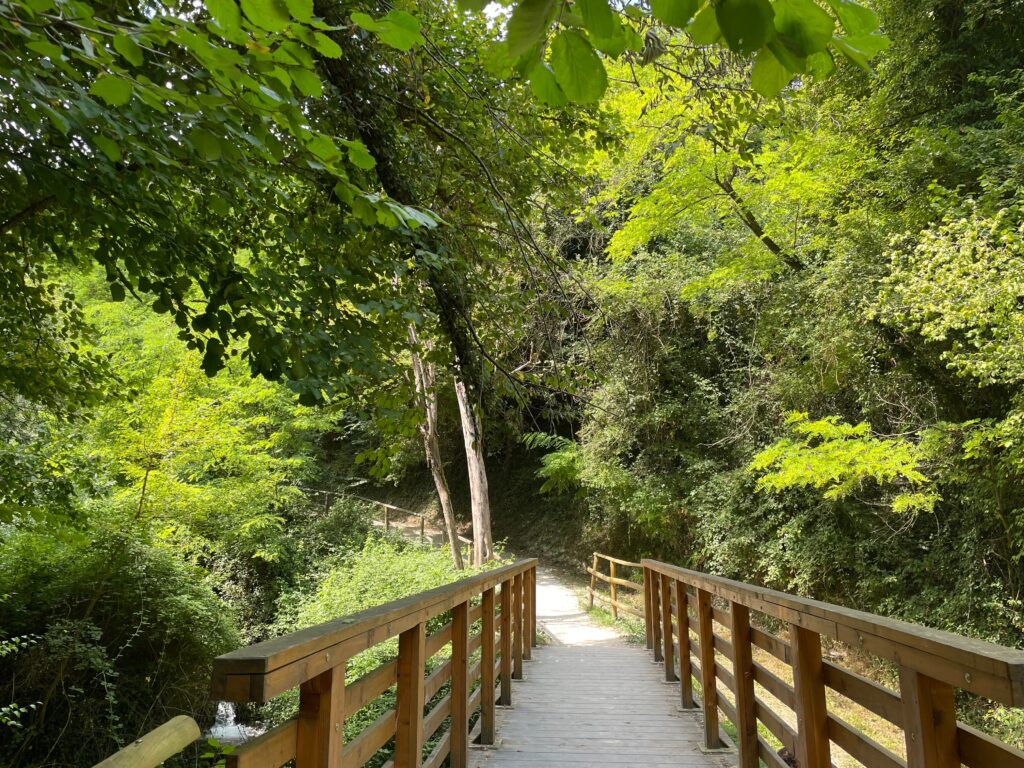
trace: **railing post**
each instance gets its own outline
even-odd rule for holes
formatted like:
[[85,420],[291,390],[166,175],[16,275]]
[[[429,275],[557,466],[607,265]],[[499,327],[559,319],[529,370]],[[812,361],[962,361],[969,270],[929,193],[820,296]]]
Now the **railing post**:
[[592,559],[591,573],[589,595],[589,608],[594,609],[594,595],[596,587],[596,583],[597,579],[596,574],[598,567],[598,557],[597,553],[594,553]]
[[523,656],[524,660],[530,660],[532,657],[532,648],[534,644],[535,633],[533,629],[534,601],[534,569],[528,569],[524,574],[524,615],[523,619],[524,631]]
[[610,575],[611,579],[610,583],[611,611],[613,619],[618,620],[617,592],[617,586],[615,582],[616,576],[616,564],[614,560],[609,560]]
[[948,684],[934,679],[907,667],[900,667],[900,691],[903,702],[904,725],[908,768],[959,768],[960,764],[953,688]]
[[422,514],[420,517],[420,544],[425,543],[425,518]]
[[677,580],[674,584],[674,588],[676,600],[680,683],[681,705],[683,709],[690,709],[694,707],[692,680],[693,675],[692,668],[689,631],[688,594],[686,584]]
[[383,507],[383,520],[385,532],[389,530],[389,522],[390,524],[389,515],[389,507],[385,504]]
[[500,704],[507,706],[511,705],[512,699],[511,687],[512,673],[512,598],[512,579],[502,582],[500,594],[500,679],[501,687]]
[[[451,690],[451,704],[450,749],[449,762],[450,768],[467,768],[468,758],[469,634],[469,603],[465,602],[453,607],[452,611]],[[493,701],[493,686],[490,697]],[[481,691],[482,700],[485,691]]]
[[697,606],[698,620],[699,652],[700,658],[705,738],[705,748],[716,749],[720,747],[717,689],[715,671],[715,655],[713,641],[713,619],[711,594],[705,590],[697,589],[698,602]]
[[495,627],[494,623],[495,605],[495,592],[493,587],[483,592],[481,607],[482,614],[481,631],[481,725],[479,740],[481,744],[489,745],[494,743],[495,719]]
[[345,660],[341,660],[338,665],[301,684],[296,740],[296,768],[335,768],[341,765],[344,729]]
[[662,638],[662,623],[660,619],[662,597],[660,587],[662,579],[660,574],[652,569],[650,577],[651,591],[651,606],[653,641],[654,662],[661,663],[663,659]]
[[537,565],[529,569],[529,588],[530,592],[529,611],[529,641],[532,646],[537,647]]
[[670,578],[666,575],[660,575],[661,615],[663,645],[664,679],[668,682],[674,682],[676,678],[674,667],[674,654],[672,624],[672,599],[670,585]]
[[420,623],[400,634],[397,674],[397,687],[396,708],[397,726],[395,740],[394,760],[395,768],[416,768],[420,767],[423,742],[423,728],[425,656],[425,623]]
[[824,671],[822,663],[820,634],[790,623],[790,639],[795,698],[794,711],[797,717],[797,760],[800,765],[814,766],[818,765],[827,766],[831,765],[824,678]]
[[523,576],[521,572],[514,576],[513,581],[512,596],[513,650],[513,679],[518,680],[523,679],[523,643],[524,638],[523,631]]
[[[733,602],[730,607],[733,674],[738,737],[739,757],[738,764],[739,768],[759,768],[759,763],[751,639],[750,612],[747,606]],[[828,763],[823,763],[821,768],[827,768]],[[802,763],[809,766],[819,763]]]
[[646,638],[646,646],[648,650],[653,650],[654,646],[654,621],[652,585],[652,577],[653,571],[645,566],[643,570],[644,598],[644,611]]

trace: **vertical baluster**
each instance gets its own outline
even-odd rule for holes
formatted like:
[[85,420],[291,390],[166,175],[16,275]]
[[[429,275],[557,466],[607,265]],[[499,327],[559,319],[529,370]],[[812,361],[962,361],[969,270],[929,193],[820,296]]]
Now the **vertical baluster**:
[[592,559],[591,573],[589,593],[589,608],[594,609],[594,599],[597,580],[596,574],[598,569],[598,555],[594,552]]
[[500,597],[501,612],[500,617],[500,677],[501,687],[500,704],[507,706],[511,705],[512,699],[511,689],[512,671],[512,628],[511,624],[512,612],[512,601],[511,597],[512,579],[503,582],[501,586]]
[[715,668],[715,656],[713,642],[713,620],[711,594],[703,589],[697,589],[698,601],[697,605],[698,621],[699,653],[700,658],[705,737],[705,748],[712,749],[720,748],[718,708]]
[[676,678],[674,667],[674,654],[672,624],[672,597],[669,577],[665,575],[660,575],[661,615],[663,645],[664,679],[668,682],[674,682]]
[[[738,768],[758,768],[759,764],[756,715],[755,710],[753,669],[751,639],[750,614],[748,606],[732,603],[730,607],[731,633],[735,704],[739,747]],[[829,763],[824,763],[823,768],[827,767]]]
[[644,611],[646,642],[646,648],[651,651],[654,647],[653,616],[652,603],[651,570],[644,566],[643,571],[644,599]]
[[531,644],[536,648],[538,644],[537,639],[537,568],[535,566],[530,569],[531,577],[530,581],[531,589],[530,619],[531,633],[530,631]]
[[693,678],[689,631],[688,596],[686,584],[681,581],[675,581],[674,588],[676,600],[680,678],[680,684],[681,706],[685,709],[690,709],[694,707],[692,680]]
[[343,659],[340,664],[303,683],[300,688],[300,699],[297,726],[296,755],[296,768],[336,768],[341,765],[344,730],[345,664]]
[[481,658],[481,726],[479,740],[481,744],[489,745],[494,743],[495,712],[495,592],[493,587],[482,594]]
[[661,580],[661,575],[652,569],[650,574],[651,592],[651,606],[653,641],[654,661],[660,663],[663,659],[662,637],[661,604],[663,597],[660,590]]
[[451,704],[450,749],[449,762],[450,768],[466,768],[468,761],[468,751],[469,641],[469,605],[468,601],[455,606],[452,611],[451,692]]
[[900,690],[903,703],[904,725],[908,768],[959,768],[960,764],[953,688],[949,684],[939,681],[906,667],[900,667]]
[[523,680],[523,577],[521,572],[514,576],[511,596],[512,602],[512,640],[513,680]]
[[797,717],[797,759],[800,765],[830,765],[830,744],[828,734],[827,710],[820,634],[791,623],[790,628],[790,639],[795,697],[794,711]]
[[396,716],[397,722],[394,756],[395,768],[416,768],[420,767],[423,742],[423,727],[425,656],[425,623],[420,623],[400,634],[397,676]]
[[530,660],[532,657],[532,648],[534,644],[535,633],[532,620],[534,613],[534,589],[533,585],[535,570],[531,568],[524,572],[524,593],[523,597],[524,607],[524,615],[523,619],[524,631],[523,656],[524,660]]
[[617,585],[615,581],[617,574],[616,564],[614,560],[609,560],[609,567],[611,580],[610,583],[611,611],[613,619],[618,620],[618,612],[617,597],[618,599]]

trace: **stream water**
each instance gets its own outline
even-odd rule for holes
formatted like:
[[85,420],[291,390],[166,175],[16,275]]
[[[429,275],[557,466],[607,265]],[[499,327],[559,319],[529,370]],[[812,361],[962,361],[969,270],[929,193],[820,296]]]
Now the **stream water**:
[[235,707],[232,703],[223,701],[218,703],[215,721],[204,737],[215,739],[222,745],[239,745],[264,732],[265,728],[237,723]]

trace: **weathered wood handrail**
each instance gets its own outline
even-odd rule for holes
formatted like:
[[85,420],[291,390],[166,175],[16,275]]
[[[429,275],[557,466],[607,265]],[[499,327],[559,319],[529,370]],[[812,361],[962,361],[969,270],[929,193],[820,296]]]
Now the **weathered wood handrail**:
[[[758,732],[759,723],[793,754],[799,768],[826,768],[831,765],[831,744],[837,746],[868,768],[1024,768],[1024,753],[955,720],[954,693],[957,688],[1012,707],[1024,705],[1024,652],[929,628],[762,588],[645,559],[643,565],[647,646],[664,665],[666,681],[679,681],[682,707],[695,707],[694,679],[701,683],[706,748],[720,747],[719,711],[731,722],[738,733],[739,768],[757,768],[759,761],[778,768],[790,766]],[[895,754],[828,710],[826,688],[831,689],[904,731],[907,760]],[[822,635],[899,665],[899,693],[822,659]],[[792,667],[792,685],[753,658],[755,647]],[[788,640],[751,624],[752,611],[788,625]],[[761,688],[793,712],[789,718],[758,693]],[[716,625],[729,631],[729,638],[715,631]],[[731,691],[732,703],[720,693]]]
[[[643,567],[640,563],[624,560],[595,552],[592,557],[592,565],[586,569],[591,577],[588,593],[590,609],[594,607],[595,599],[607,604],[610,608],[613,618],[618,619],[620,610],[640,618],[644,616],[640,609],[619,600],[619,587],[638,592],[643,592],[643,585],[629,580],[618,577],[618,566],[639,570]],[[597,590],[598,580],[609,585],[609,592],[608,596]],[[608,562],[608,574],[603,573],[600,569],[600,562]]]
[[[451,768],[465,768],[468,762],[469,720],[480,709],[476,727],[481,744],[493,743],[495,703],[511,704],[511,679],[522,677],[522,665],[536,639],[536,560],[529,558],[463,580],[226,654],[214,662],[213,697],[225,701],[263,703],[292,688],[300,688],[298,716],[236,749],[227,759],[228,768],[277,768],[294,759],[296,768],[355,768],[363,765],[391,740],[395,743],[389,764],[398,768],[437,767],[448,757]],[[345,679],[346,664],[354,655],[397,636],[398,656],[352,682]],[[396,686],[395,703],[346,744],[343,727],[348,719],[392,688]],[[429,660],[450,645],[450,658],[429,670]],[[426,634],[429,620],[450,616],[450,620],[431,634]],[[434,744],[429,756],[422,757],[425,744]],[[479,661],[471,661],[479,649]]]
[[155,768],[170,758],[178,754],[200,738],[201,734],[199,727],[191,717],[179,715],[151,731],[101,762],[94,768]]

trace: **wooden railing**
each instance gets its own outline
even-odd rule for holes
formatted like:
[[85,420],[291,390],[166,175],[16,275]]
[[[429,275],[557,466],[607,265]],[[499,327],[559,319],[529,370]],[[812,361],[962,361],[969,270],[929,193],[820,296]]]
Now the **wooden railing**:
[[[536,636],[536,559],[521,561],[394,602],[226,654],[214,662],[213,698],[237,702],[265,703],[291,689],[299,688],[299,715],[236,749],[227,759],[228,768],[277,768],[294,759],[296,768],[355,768],[363,765],[391,742],[389,766],[397,768],[436,768],[448,757],[451,768],[466,768],[471,736],[483,744],[494,743],[495,703],[511,704],[511,680],[522,677],[522,661],[529,658]],[[397,657],[355,680],[346,680],[346,665],[353,656],[397,637]],[[344,738],[346,719],[375,703],[387,708],[348,742]],[[469,722],[479,712],[472,735]],[[428,635],[428,624],[441,625]],[[450,657],[441,653],[450,646]]]
[[[760,761],[777,768],[793,766],[793,758],[783,759],[758,729],[764,729],[784,745],[800,768],[826,768],[832,764],[831,745],[835,745],[867,768],[1024,768],[1024,753],[955,720],[954,695],[958,689],[1013,707],[1024,705],[1024,652],[974,639],[782,593],[645,559],[643,564],[647,645],[664,667],[666,681],[679,682],[682,708],[695,707],[694,680],[701,685],[705,747],[720,748],[719,711],[735,726],[740,768],[756,768]],[[904,731],[906,761],[836,715],[826,702],[827,688]],[[898,693],[822,658],[823,636],[895,664],[900,672]],[[756,649],[785,664],[792,671],[777,674],[754,658]],[[761,625],[781,625],[789,639],[753,626],[752,613]]]
[[[625,568],[632,572],[642,569],[641,563],[624,560],[595,552],[592,558],[592,564],[587,570],[591,577],[588,592],[590,609],[594,607],[595,599],[607,605],[615,619],[619,618],[620,610],[642,619],[644,615],[640,608],[627,602],[620,600],[620,588],[626,589],[628,593],[642,593],[644,588],[642,584],[623,578],[624,574],[620,568]],[[609,594],[598,591],[597,586],[599,581],[608,585]],[[608,562],[608,573],[603,573],[600,567],[603,562]]]
[[96,765],[94,768],[157,768],[165,761],[176,755],[194,743],[201,735],[199,727],[191,717],[179,715],[156,728]]

